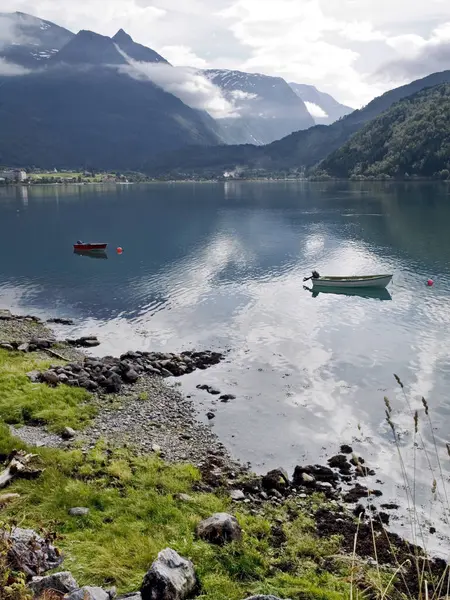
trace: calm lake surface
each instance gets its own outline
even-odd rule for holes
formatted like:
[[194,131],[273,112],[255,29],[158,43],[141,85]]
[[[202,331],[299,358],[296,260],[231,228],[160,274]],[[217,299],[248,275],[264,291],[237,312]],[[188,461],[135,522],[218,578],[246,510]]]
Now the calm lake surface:
[[[44,316],[62,316],[76,319],[76,327],[61,329],[61,333],[95,333],[103,342],[97,353],[118,354],[128,349],[176,351],[188,348],[230,350],[226,362],[206,372],[198,372],[182,379],[182,390],[193,397],[202,419],[211,406],[218,412],[212,426],[237,457],[250,461],[259,472],[281,465],[291,471],[295,464],[321,460],[337,452],[340,443],[352,443],[377,470],[377,477],[383,481],[384,501],[392,500],[401,491],[402,477],[390,429],[385,420],[383,396],[389,396],[405,455],[410,458],[414,432],[413,418],[392,375],[396,372],[402,379],[413,410],[418,409],[426,446],[430,438],[421,401],[423,395],[430,403],[437,442],[445,461],[450,421],[450,188],[444,184],[250,183],[231,182],[224,184],[158,184],[142,186],[0,188],[0,306]],[[313,294],[303,288],[303,278],[315,267],[323,274],[363,274],[392,271],[395,278],[386,296],[369,298],[359,295]],[[432,479],[421,438],[417,438],[417,483],[424,505],[431,499]],[[96,260],[72,254],[72,244],[78,239],[110,242],[108,260]],[[234,402],[214,404],[214,398],[196,389],[197,383],[207,383],[238,397]],[[125,248],[122,257],[114,253],[117,245]],[[429,277],[436,281],[433,289],[425,286]]]

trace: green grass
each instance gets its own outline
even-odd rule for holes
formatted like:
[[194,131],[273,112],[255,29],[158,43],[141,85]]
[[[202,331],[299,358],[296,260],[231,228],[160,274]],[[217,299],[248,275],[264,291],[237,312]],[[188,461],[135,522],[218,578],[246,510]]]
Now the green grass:
[[[201,476],[192,466],[167,465],[155,457],[136,457],[124,450],[112,450],[100,444],[86,455],[80,450],[68,452],[48,449],[38,449],[46,471],[35,481],[17,480],[9,490],[20,494],[21,499],[2,512],[2,518],[20,523],[24,526],[55,531],[58,536],[57,544],[66,554],[64,568],[70,570],[81,584],[100,585],[116,585],[122,593],[138,589],[147,570],[159,551],[170,546],[193,561],[202,585],[200,598],[211,600],[241,600],[252,593],[270,592],[296,599],[305,598],[331,600],[347,597],[348,584],[334,575],[323,573],[315,561],[338,550],[337,541],[320,541],[314,536],[312,521],[301,515],[286,526],[287,540],[286,555],[291,563],[288,575],[277,568],[281,552],[271,546],[270,510],[265,516],[254,516],[240,512],[237,516],[244,531],[243,542],[217,547],[197,540],[194,535],[196,524],[213,513],[230,510],[230,500],[224,496],[193,491],[193,486]],[[76,505],[90,508],[89,516],[76,518],[68,516],[68,510]],[[8,432],[0,430],[0,447],[13,446]],[[186,502],[176,499],[179,493],[189,494],[191,500]]]
[[[338,539],[325,540],[317,538],[313,519],[309,516],[324,500],[316,496],[302,502],[301,506],[294,501],[281,508],[268,507],[253,515],[245,505],[233,505],[225,492],[207,493],[195,491],[195,485],[200,479],[200,473],[190,465],[168,465],[155,456],[140,457],[125,449],[108,447],[102,442],[88,452],[78,449],[69,451],[44,448],[32,449],[39,457],[44,472],[35,480],[15,479],[7,492],[18,493],[21,497],[1,510],[1,521],[5,527],[14,523],[40,531],[56,533],[56,543],[65,555],[64,569],[71,571],[81,585],[117,586],[120,593],[139,589],[143,576],[160,550],[171,547],[192,560],[201,584],[200,600],[241,600],[255,593],[270,593],[294,600],[340,600],[349,597],[349,569],[332,573],[325,571],[322,562],[339,551]],[[27,449],[24,444],[13,437],[5,422],[19,423],[39,419],[55,430],[66,424],[81,427],[93,412],[83,391],[62,387],[55,389],[29,382],[24,374],[28,370],[48,366],[29,355],[0,352],[0,456],[6,456],[15,448]],[[233,511],[244,530],[242,541],[219,547],[197,540],[194,529],[200,520],[220,511]],[[287,541],[282,549],[274,545],[271,528],[276,519],[282,522]],[[70,517],[67,511],[74,506],[87,506],[91,510],[86,517]],[[19,583],[17,594],[9,596],[13,600],[25,600]],[[177,499],[180,493],[190,495],[190,501]]]
[[50,431],[60,432],[66,425],[78,429],[86,425],[95,414],[95,408],[89,404],[89,395],[85,390],[63,386],[52,388],[45,385],[31,383],[25,373],[34,370],[44,370],[56,362],[37,360],[32,354],[12,353],[0,349],[0,421],[11,424],[41,423],[46,425]]

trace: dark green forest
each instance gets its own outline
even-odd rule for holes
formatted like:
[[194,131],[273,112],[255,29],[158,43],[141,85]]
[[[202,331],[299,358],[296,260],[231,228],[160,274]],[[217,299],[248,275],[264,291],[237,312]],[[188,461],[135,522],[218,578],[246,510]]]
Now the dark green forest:
[[398,178],[407,178],[412,176],[448,178],[450,174],[450,83],[445,83],[422,91],[395,104],[385,112],[367,124],[339,149],[326,158],[318,167],[317,172],[326,172],[329,176],[343,178],[383,177]]

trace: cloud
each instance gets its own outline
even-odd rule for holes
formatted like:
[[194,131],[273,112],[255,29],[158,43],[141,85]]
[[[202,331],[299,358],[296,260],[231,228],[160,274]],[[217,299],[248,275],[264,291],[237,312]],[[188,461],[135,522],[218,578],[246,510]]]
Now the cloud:
[[304,101],[305,104],[308,111],[312,117],[319,118],[326,118],[329,116],[321,107],[314,103],[306,101]]
[[229,93],[229,94],[233,99],[237,101],[242,100],[250,100],[255,99],[259,96],[257,94],[246,92],[242,90],[234,90],[230,92]]
[[[361,105],[371,100],[377,94],[385,90],[370,84],[362,73],[354,67],[360,57],[360,53],[349,47],[349,41],[370,42],[384,40],[386,36],[366,21],[346,21],[324,13],[320,0],[238,0],[234,4],[221,12],[221,17],[227,21],[238,42],[250,50],[250,57],[241,64],[241,69],[273,75],[279,75],[288,80],[312,84],[336,94],[341,101],[350,105]],[[330,41],[330,36],[341,42]]]
[[160,52],[170,63],[176,66],[194,67],[196,68],[203,69],[207,68],[208,64],[206,60],[196,55],[189,46],[179,45],[175,45],[173,46],[165,46],[161,48]]
[[0,76],[17,76],[27,74],[31,71],[25,68],[15,64],[11,63],[0,57]]
[[[20,28],[16,20],[11,18],[5,14],[0,14],[0,48],[14,44],[31,44],[34,40],[24,34],[24,33]],[[21,25],[27,25],[27,18],[25,15],[21,20]],[[34,23],[34,20],[29,21]]]
[[[438,24],[450,22],[450,4],[444,0],[428,0],[424,3],[407,0],[282,0],[147,0],[93,0],[86,2],[71,0],[1,0],[1,11],[23,11],[54,22],[75,32],[86,28],[112,37],[119,28],[123,28],[137,41],[168,57],[174,65],[258,71],[313,85],[330,93],[340,101],[352,106],[361,106],[394,85],[401,85],[405,79],[446,67],[447,53],[442,38],[435,49],[430,46],[431,31],[435,37],[446,33]],[[383,65],[390,65],[383,75],[378,72]],[[430,51],[429,61],[425,47]]]
[[397,57],[378,68],[375,75],[380,80],[402,79],[407,80],[425,76],[431,73],[445,70],[450,68],[450,21],[441,24],[433,30],[427,39],[416,34],[406,34],[392,37],[386,42],[396,52]]
[[173,67],[165,64],[136,62],[129,59],[129,65],[119,67],[120,70],[137,79],[148,79],[166,91],[176,96],[186,104],[193,108],[207,111],[212,116],[217,119],[235,117],[239,116],[234,107],[223,95],[220,89],[205,77],[192,68],[182,67]]

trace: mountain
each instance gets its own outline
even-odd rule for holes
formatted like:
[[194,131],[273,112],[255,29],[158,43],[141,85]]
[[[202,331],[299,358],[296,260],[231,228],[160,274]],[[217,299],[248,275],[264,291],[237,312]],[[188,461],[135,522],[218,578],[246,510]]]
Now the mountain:
[[114,43],[118,45],[131,59],[141,62],[145,62],[169,64],[167,60],[150,48],[134,42],[130,35],[126,33],[123,29],[120,29],[112,39]]
[[236,71],[224,70],[206,70],[202,73],[212,82],[221,89],[226,99],[236,107],[236,118],[221,119],[220,123],[225,133],[227,142],[235,144],[250,143],[258,145],[266,144],[283,137],[294,131],[305,129],[314,125],[314,121],[308,111],[304,103],[282,78]]
[[127,60],[119,50],[114,42],[111,38],[86,30],[81,30],[78,34],[71,39],[60,51],[49,59],[48,63],[51,67],[56,64],[79,65],[128,65]]
[[73,38],[74,34],[66,29],[48,21],[20,12],[13,13],[0,13],[0,57],[11,63],[30,69],[39,67],[55,54]]
[[18,77],[0,78],[1,93],[0,116],[2,131],[0,138],[0,163],[15,166],[27,166],[67,168],[89,165],[96,169],[137,170],[153,155],[192,144],[216,144],[219,140],[207,123],[207,115],[192,109],[174,96],[165,92],[150,82],[135,79],[113,68],[103,67],[68,69],[63,64],[42,72]]
[[330,95],[320,91],[312,85],[293,83],[288,84],[293,90],[305,103],[316,124],[321,124],[328,125],[351,113],[354,109],[338,102]]
[[179,99],[148,80],[144,80],[136,75],[126,58],[112,39],[89,31],[80,31],[58,53],[47,60],[46,68],[20,76],[0,78],[1,99],[0,106],[0,121],[3,125],[0,140],[0,163],[13,166],[64,167],[81,167],[87,165],[100,169],[138,169],[155,154],[174,150],[190,144],[209,145],[220,143],[220,139],[215,132],[216,123],[207,113],[190,108]]
[[343,145],[370,120],[378,116],[399,100],[428,87],[450,82],[450,71],[442,71],[390,91],[375,99],[362,109],[353,112],[331,125],[317,125],[304,131],[299,131],[263,147],[249,146],[244,147],[234,145],[211,148],[206,155],[203,149],[190,148],[186,153],[175,153],[159,157],[148,165],[149,170],[159,173],[167,172],[200,173],[221,174],[232,166],[244,166],[254,169],[279,170],[314,166]]
[[401,177],[414,175],[427,177],[438,176],[446,178],[450,177],[450,83],[445,83],[419,92],[400,101],[365,126],[344,145],[320,164],[320,170],[337,177],[357,177],[376,176]]

